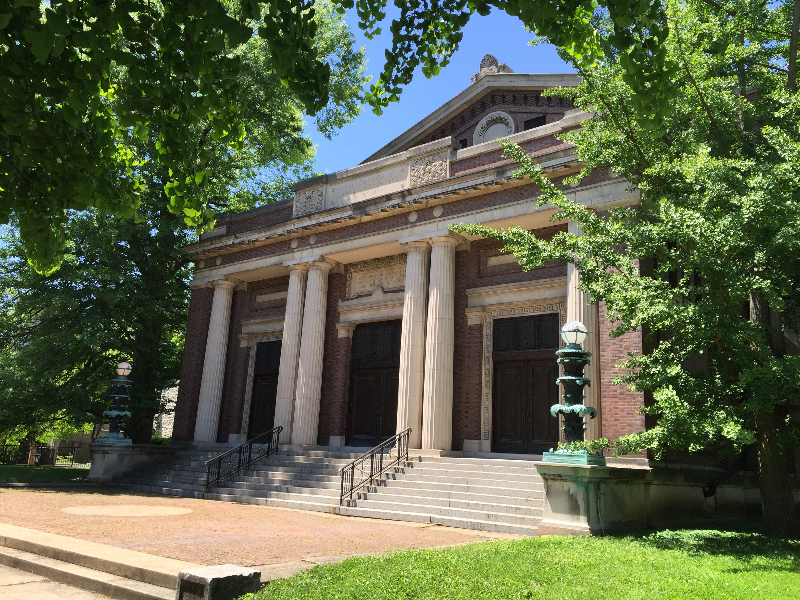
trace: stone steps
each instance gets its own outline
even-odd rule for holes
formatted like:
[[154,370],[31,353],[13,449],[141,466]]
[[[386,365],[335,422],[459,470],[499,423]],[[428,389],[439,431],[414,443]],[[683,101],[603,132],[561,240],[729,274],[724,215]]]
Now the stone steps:
[[175,598],[178,571],[194,568],[198,565],[39,531],[4,524],[0,524],[0,564],[25,571],[81,589],[119,600],[171,600]]
[[123,489],[163,494],[336,513],[346,515],[437,524],[496,532],[535,535],[542,515],[544,490],[543,481],[530,461],[507,459],[485,459],[449,457],[423,451],[417,457],[412,450],[408,462],[384,475],[379,484],[364,488],[341,506],[339,502],[340,480],[339,469],[359,455],[353,453],[314,450],[299,454],[283,454],[275,455],[205,492],[205,462],[180,454],[162,458],[159,463],[146,465],[119,478],[117,485]]
[[357,507],[340,507],[338,514],[363,517],[436,524],[446,526],[500,533],[506,533],[529,536],[534,536],[538,534],[536,526],[517,525],[505,523],[446,517],[431,514],[427,512],[416,513],[404,511],[400,512],[392,510],[382,510]]

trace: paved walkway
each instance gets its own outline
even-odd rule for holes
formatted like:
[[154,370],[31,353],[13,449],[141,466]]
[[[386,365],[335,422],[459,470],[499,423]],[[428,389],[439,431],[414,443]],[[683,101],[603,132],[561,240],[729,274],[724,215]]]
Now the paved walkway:
[[5,566],[0,565],[0,597],[4,600],[101,600],[105,597],[59,583],[53,582],[46,578]]
[[[496,534],[431,525],[341,516],[324,513],[192,499],[157,496],[122,494],[106,490],[42,490],[0,489],[0,522],[204,565],[232,563],[243,566],[261,567],[265,575],[285,576],[314,564],[332,562],[356,555],[370,555],[413,548],[438,547],[492,539],[514,539],[519,536]],[[115,506],[127,516],[108,516],[108,509]]]

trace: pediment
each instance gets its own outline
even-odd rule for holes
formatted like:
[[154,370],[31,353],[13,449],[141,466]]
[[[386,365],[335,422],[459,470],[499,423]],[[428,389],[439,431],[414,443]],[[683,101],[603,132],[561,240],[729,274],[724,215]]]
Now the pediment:
[[474,145],[474,134],[483,119],[493,113],[502,113],[513,122],[514,131],[523,131],[533,123],[544,124],[560,120],[565,112],[574,108],[570,99],[544,96],[542,92],[551,87],[576,87],[580,78],[575,74],[526,74],[503,72],[487,72],[479,77],[466,89],[369,157],[363,163],[371,162],[443,138],[452,137],[458,145],[465,147]]

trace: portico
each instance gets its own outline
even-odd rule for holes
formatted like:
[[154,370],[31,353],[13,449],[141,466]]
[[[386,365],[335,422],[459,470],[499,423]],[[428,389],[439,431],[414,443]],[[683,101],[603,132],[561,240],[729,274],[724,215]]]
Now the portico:
[[[282,427],[281,442],[295,447],[369,445],[388,432],[411,429],[410,447],[470,453],[516,452],[533,453],[558,442],[558,426],[544,409],[560,400],[553,379],[558,326],[573,318],[588,324],[594,357],[589,378],[600,383],[603,365],[620,361],[620,344],[605,344],[609,326],[578,289],[577,275],[571,265],[551,264],[526,272],[495,241],[450,233],[449,224],[482,223],[497,227],[520,226],[546,237],[563,230],[579,235],[572,225],[550,221],[553,209],[536,207],[537,186],[511,177],[515,166],[503,158],[495,138],[503,134],[529,151],[557,183],[582,168],[573,148],[554,137],[590,116],[572,108],[568,99],[542,96],[548,86],[577,84],[576,76],[485,73],[459,95],[360,165],[296,184],[293,199],[243,213],[222,215],[215,230],[188,249],[197,256],[174,436],[186,442],[238,442],[248,438],[253,416]],[[565,190],[579,201],[599,211],[637,201],[625,182],[608,170]],[[616,397],[603,398],[597,385],[586,402],[614,418]],[[588,424],[590,438],[603,435],[600,421]],[[280,350],[269,367],[267,343]]]

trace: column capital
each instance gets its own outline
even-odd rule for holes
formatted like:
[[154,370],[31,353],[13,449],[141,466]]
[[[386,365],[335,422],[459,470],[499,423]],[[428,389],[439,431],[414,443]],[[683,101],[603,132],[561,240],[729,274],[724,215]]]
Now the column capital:
[[233,288],[242,282],[234,279],[226,278],[215,280],[209,283],[214,287],[228,287]]
[[448,235],[441,235],[430,238],[430,243],[432,247],[442,245],[450,245],[454,247],[458,245],[464,241],[464,238],[455,234]]
[[353,333],[356,327],[355,323],[336,323],[337,337],[340,338],[353,338]]
[[290,272],[295,271],[307,271],[308,269],[308,264],[306,263],[299,263],[297,264],[293,264],[288,267]]
[[323,270],[327,272],[335,266],[333,263],[326,260],[320,260],[318,261],[314,261],[307,264],[309,270]]
[[408,252],[415,251],[428,251],[430,248],[430,243],[426,240],[417,240],[415,241],[411,241],[404,244]]

